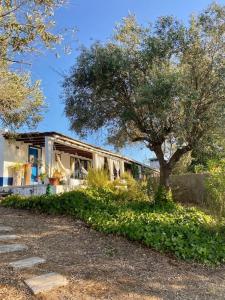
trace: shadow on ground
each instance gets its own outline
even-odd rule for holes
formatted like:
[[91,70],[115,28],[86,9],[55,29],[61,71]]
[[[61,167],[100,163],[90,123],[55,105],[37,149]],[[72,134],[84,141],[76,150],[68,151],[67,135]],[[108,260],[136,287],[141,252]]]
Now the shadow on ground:
[[[195,264],[191,264],[179,261],[169,256],[160,254],[137,243],[130,242],[121,237],[102,234],[86,226],[83,222],[66,217],[35,214],[26,211],[4,208],[0,207],[0,224],[14,227],[13,233],[21,235],[20,242],[30,246],[28,251],[0,255],[0,299],[10,300],[15,299],[29,300],[33,298],[22,281],[27,278],[52,271],[66,275],[70,282],[68,286],[56,290],[44,295],[40,295],[38,299],[150,299],[225,299],[225,267],[215,268],[208,268]],[[28,270],[12,271],[6,264],[11,261],[31,256],[39,256],[46,259],[47,263]]]

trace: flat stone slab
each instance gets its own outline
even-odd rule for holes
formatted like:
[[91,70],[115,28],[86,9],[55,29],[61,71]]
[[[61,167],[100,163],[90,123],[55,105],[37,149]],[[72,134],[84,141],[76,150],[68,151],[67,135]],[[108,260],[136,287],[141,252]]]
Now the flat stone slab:
[[26,259],[15,261],[8,264],[15,269],[27,268],[32,267],[35,265],[43,263],[45,263],[46,260],[42,258],[38,257],[31,257]]
[[0,235],[0,241],[4,241],[9,240],[16,239],[20,238],[20,236],[14,235]]
[[66,277],[54,272],[52,272],[40,276],[36,276],[30,279],[26,280],[25,281],[26,284],[32,292],[33,294],[37,294],[42,292],[46,292],[53,289],[54,288],[58,288],[58,287],[66,285],[68,282],[66,278]]
[[1,231],[8,232],[13,230],[13,228],[12,227],[6,226],[1,226],[0,224],[0,233]]
[[22,244],[8,244],[4,245],[0,245],[0,254],[2,253],[6,253],[18,251],[26,250],[29,248],[26,245]]

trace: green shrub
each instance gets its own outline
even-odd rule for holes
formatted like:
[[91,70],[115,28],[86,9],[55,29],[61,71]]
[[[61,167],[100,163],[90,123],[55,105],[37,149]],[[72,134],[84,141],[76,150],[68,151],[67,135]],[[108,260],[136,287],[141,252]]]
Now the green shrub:
[[129,201],[146,201],[150,200],[150,198],[147,191],[147,181],[141,180],[138,181],[133,178],[131,174],[124,172],[120,179],[117,180],[112,183],[113,184],[115,193],[117,193],[120,200]]
[[103,188],[88,188],[84,190],[78,190],[58,195],[25,197],[17,196],[10,196],[3,200],[1,205],[11,207],[35,210],[51,214],[61,214],[70,215],[83,220],[97,230],[107,233],[114,233],[122,235],[131,240],[139,241],[146,245],[163,252],[168,252],[172,253],[179,258],[196,261],[207,264],[217,264],[225,262],[225,221],[221,219],[219,224],[213,217],[204,213],[198,209],[194,208],[186,208],[178,204],[167,201],[163,202],[163,206],[159,201],[154,205],[150,205],[149,201],[121,200],[119,198],[118,193],[107,187]]
[[110,184],[108,171],[104,169],[90,169],[88,170],[87,181],[87,185],[91,187],[100,188],[106,187]]
[[208,162],[208,169],[210,173],[210,176],[206,178],[207,199],[207,205],[213,213],[219,216],[224,216],[225,218],[225,159],[221,160],[212,160]]
[[171,204],[169,203],[173,203],[172,193],[171,190],[166,190],[166,188],[160,185],[159,184],[157,191],[155,193],[154,198],[154,202],[158,205],[165,205],[166,203]]
[[159,177],[150,176],[147,178],[147,182],[146,186],[147,190],[147,195],[148,193],[149,197],[153,199],[159,187]]

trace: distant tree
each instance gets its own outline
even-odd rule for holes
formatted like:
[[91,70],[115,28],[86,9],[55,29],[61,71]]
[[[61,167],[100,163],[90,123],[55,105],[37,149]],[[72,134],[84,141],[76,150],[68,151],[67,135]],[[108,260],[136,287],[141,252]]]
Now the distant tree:
[[63,4],[64,0],[11,0],[0,1],[0,125],[16,129],[24,125],[31,127],[35,125],[42,117],[44,98],[41,91],[39,81],[31,83],[31,75],[27,72],[18,72],[14,65],[15,63],[26,64],[28,63],[23,59],[25,55],[39,53],[45,49],[53,47],[56,43],[60,42],[61,38],[60,34],[54,34],[53,29],[55,24],[54,19],[54,10]]
[[30,128],[36,125],[41,119],[42,112],[44,107],[43,104],[43,96],[42,92],[40,88],[40,82],[38,81],[32,84],[30,78],[30,74],[18,74],[14,72],[10,72],[6,67],[0,68],[0,123],[2,127],[8,127],[12,129],[17,129],[25,125]]
[[[122,146],[128,142],[143,142],[150,150],[155,152],[160,165],[160,182],[164,187],[169,187],[169,177],[176,164],[184,154],[196,148],[204,137],[219,127],[224,118],[225,96],[225,64],[224,60],[225,46],[225,7],[214,4],[196,17],[192,16],[187,26],[171,17],[162,17],[158,19],[153,28],[146,28],[137,24],[133,16],[124,19],[122,23],[117,26],[114,38],[105,44],[95,43],[88,49],[83,49],[75,65],[64,82],[64,90],[65,112],[70,121],[71,128],[81,135],[104,127],[108,129],[108,139],[112,144]],[[172,144],[171,151],[165,151],[165,145]]]

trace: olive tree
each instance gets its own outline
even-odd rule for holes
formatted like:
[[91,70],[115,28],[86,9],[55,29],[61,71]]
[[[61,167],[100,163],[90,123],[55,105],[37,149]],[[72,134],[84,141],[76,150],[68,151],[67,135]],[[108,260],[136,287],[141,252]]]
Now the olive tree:
[[121,24],[117,25],[113,38],[105,43],[95,43],[89,48],[83,48],[74,66],[64,81],[64,92],[65,112],[70,121],[71,129],[82,135],[95,131],[103,127],[108,130],[108,141],[117,146],[122,146],[127,143],[143,142],[150,151],[154,151],[160,165],[160,184],[169,187],[169,177],[174,167],[183,155],[197,147],[205,135],[210,135],[221,123],[224,117],[225,93],[225,63],[224,59],[225,47],[225,7],[214,4],[197,16],[191,16],[188,26],[172,17],[160,17],[153,26],[145,27],[137,24],[134,16],[125,17]]

